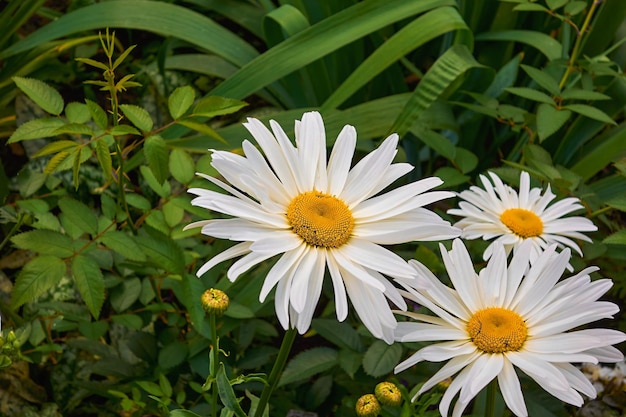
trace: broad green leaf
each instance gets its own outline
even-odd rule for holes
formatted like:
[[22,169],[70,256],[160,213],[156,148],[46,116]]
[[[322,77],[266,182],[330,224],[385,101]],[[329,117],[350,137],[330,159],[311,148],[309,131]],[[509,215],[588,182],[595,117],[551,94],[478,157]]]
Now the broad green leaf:
[[160,386],[157,384],[151,381],[136,381],[137,385],[138,385],[145,391],[149,394],[157,397],[161,397],[163,396],[163,392]]
[[185,342],[178,340],[176,340],[166,345],[159,351],[158,356],[158,363],[161,368],[165,369],[169,369],[174,367],[182,363],[187,357],[189,352],[189,348]]
[[551,61],[560,58],[563,47],[558,41],[547,34],[531,30],[505,30],[503,31],[489,31],[478,34],[475,38],[476,41],[510,41],[523,43],[535,48],[547,57]]
[[86,104],[75,102],[71,102],[66,105],[65,110],[65,115],[70,123],[74,123],[78,124],[82,123],[86,123],[91,117],[89,110]]
[[133,261],[144,262],[146,261],[146,257],[132,236],[120,231],[111,231],[104,234],[100,237],[99,241],[117,253],[128,259]]
[[42,81],[36,79],[19,77],[13,77],[12,79],[21,91],[23,92],[41,108],[48,113],[54,115],[60,115],[64,107],[63,99],[59,92]]
[[216,139],[224,144],[228,143],[216,132],[216,131],[207,124],[184,119],[178,119],[176,123],[194,130],[198,132],[208,136]]
[[182,290],[182,295],[178,297],[184,305],[188,313],[192,325],[198,333],[209,339],[212,338],[210,327],[207,320],[205,320],[206,314],[200,302],[201,296],[205,289],[204,285],[201,280],[197,279],[194,275],[188,273],[183,275],[181,284]]
[[70,221],[78,227],[81,231],[93,235],[97,234],[98,224],[97,218],[93,212],[88,206],[81,202],[68,197],[63,197],[58,203],[62,213],[66,215]]
[[363,348],[359,335],[352,326],[345,322],[339,322],[333,319],[314,319],[312,322],[312,328],[320,334],[324,338],[341,348],[351,349],[355,351],[361,351]]
[[573,16],[575,16],[584,10],[587,6],[587,2],[582,0],[580,1],[572,1],[566,5],[564,10],[566,14]]
[[221,400],[225,407],[234,412],[237,417],[246,417],[245,413],[241,407],[228,378],[225,372],[224,365],[220,363],[217,373],[216,379],[218,390],[219,396]]
[[131,134],[136,135],[140,135],[140,132],[133,127],[129,125],[118,125],[111,128],[108,133],[113,136],[119,136]]
[[115,323],[122,325],[130,329],[140,330],[144,327],[144,323],[140,316],[133,314],[121,314],[115,315],[110,316],[111,320]]
[[610,124],[614,125],[618,124],[612,118],[601,110],[595,107],[583,104],[570,104],[563,107],[565,108],[590,118],[601,122]]
[[162,184],[167,180],[169,172],[168,169],[168,150],[167,145],[164,139],[158,135],[154,135],[146,138],[144,145],[144,154],[149,167],[157,181]]
[[619,197],[611,198],[612,199],[606,201],[605,204],[613,208],[617,209],[621,211],[626,212],[626,196],[617,196]]
[[366,352],[363,358],[363,369],[367,374],[376,378],[380,377],[391,372],[401,359],[402,349],[401,345],[397,343],[396,344],[388,345],[383,341],[377,339],[369,348]]
[[181,223],[183,219],[184,215],[184,210],[180,206],[180,205],[175,202],[171,200],[162,206],[162,210],[164,217],[165,221],[170,227],[174,227]]
[[187,184],[194,178],[195,170],[195,165],[191,156],[184,150],[176,148],[169,154],[169,169],[173,178],[182,184]]
[[595,91],[586,90],[573,88],[569,88],[562,92],[561,97],[564,100],[571,100],[569,99],[578,100],[609,100],[612,98],[605,94]]
[[345,349],[341,349],[338,356],[339,366],[347,373],[350,378],[354,378],[355,374],[361,366],[362,360],[362,353],[351,350]]
[[68,236],[52,230],[41,229],[39,230],[33,230],[15,235],[10,239],[17,248],[33,251],[41,254],[54,256],[62,258],[66,258],[72,256],[74,252],[72,241]]
[[201,100],[193,107],[192,115],[197,116],[209,117],[209,118],[217,116],[230,114],[236,112],[247,105],[247,103],[239,100],[212,95]]
[[149,113],[144,109],[140,107],[135,105],[125,104],[121,104],[119,107],[131,123],[143,132],[147,132],[151,131],[153,126],[153,122]]
[[107,180],[111,180],[112,178],[113,165],[110,150],[105,138],[98,138],[95,143],[96,155],[99,163],[103,173],[107,179]]
[[78,253],[73,259],[71,265],[71,270],[79,292],[83,300],[94,318],[98,319],[105,297],[105,288],[103,275],[97,263],[89,257]]
[[44,200],[40,199],[29,199],[25,200],[17,200],[16,203],[19,208],[36,214],[48,213],[50,209],[50,205]]
[[626,229],[622,229],[605,238],[602,242],[606,244],[613,244],[626,245]]
[[521,68],[540,86],[553,95],[556,96],[560,95],[560,88],[558,82],[551,75],[544,71],[540,69],[526,65],[521,65]]
[[159,373],[159,385],[161,388],[166,398],[170,398],[172,395],[172,387],[169,381],[166,376],[162,373]]
[[609,130],[595,140],[593,144],[587,149],[583,149],[583,156],[575,165],[571,167],[572,171],[580,175],[585,181],[591,178],[597,173],[604,169],[615,159],[615,155],[620,155],[626,152],[626,124],[623,123],[619,126]]
[[65,124],[63,120],[56,118],[41,118],[28,121],[20,125],[9,138],[7,142],[8,144],[25,140],[45,138],[54,136],[57,129]]
[[337,350],[326,347],[314,347],[297,355],[289,361],[283,372],[279,381],[278,385],[283,385],[302,380],[307,379],[314,375],[321,373],[337,365],[338,361],[338,354]]
[[570,1],[568,0],[546,0],[546,3],[551,10],[555,10],[565,5]]
[[163,182],[159,182],[154,175],[152,171],[148,166],[140,166],[140,171],[146,182],[151,189],[161,197],[164,198],[168,197],[171,193],[171,187],[168,181]]
[[121,313],[125,311],[137,301],[141,292],[142,286],[139,278],[134,277],[132,278],[126,278],[118,285],[112,289],[110,299],[111,305],[116,312]]
[[513,8],[513,11],[536,11],[547,12],[548,10],[547,8],[539,4],[531,3],[523,3],[518,5]]
[[554,101],[551,97],[544,93],[540,91],[534,89],[523,87],[509,87],[504,90],[510,93],[524,98],[543,103],[554,105]]
[[43,294],[49,289],[58,284],[65,274],[66,270],[66,265],[60,258],[48,255],[43,255],[35,258],[25,265],[18,275],[12,291],[11,308],[15,309],[27,302],[33,301]]
[[109,323],[105,321],[101,321],[91,322],[81,321],[78,325],[79,332],[84,336],[89,339],[96,341],[105,336],[109,329]]
[[415,129],[413,133],[426,145],[444,157],[449,160],[454,160],[456,156],[456,148],[452,142],[446,137],[439,133],[429,129]]
[[569,119],[571,115],[571,111],[564,109],[557,109],[552,105],[543,103],[538,106],[536,122],[537,124],[537,130],[540,141],[543,141],[560,129]]
[[178,245],[168,237],[157,232],[150,236],[137,236],[137,242],[149,259],[153,261],[155,265],[168,271],[177,274],[183,273],[184,267],[184,254]]
[[71,149],[79,145],[79,143],[73,141],[67,140],[59,140],[47,144],[33,156],[38,157],[55,153],[62,151]]
[[86,105],[91,117],[99,128],[103,130],[107,129],[108,123],[108,118],[106,112],[96,103],[90,100],[86,99]]
[[454,160],[457,166],[463,174],[465,174],[475,169],[478,164],[478,157],[472,152],[466,149],[458,147],[456,150],[455,158]]
[[443,187],[450,188],[460,184],[464,184],[470,180],[470,177],[462,174],[459,170],[451,167],[441,167],[434,172],[433,176],[438,177],[444,182]]
[[190,86],[183,86],[175,89],[171,94],[168,99],[168,106],[171,117],[175,120],[179,118],[184,115],[194,102],[195,98],[195,93],[194,89]]
[[[137,208],[141,210],[148,211],[152,208],[150,201],[146,198],[138,194],[130,193],[126,195],[127,203],[131,206]],[[146,166],[146,171],[150,172],[148,168]]]
[[93,130],[88,126],[84,124],[73,123],[69,123],[59,127],[55,130],[54,135],[68,134],[83,135],[89,136],[93,136],[94,134]]
[[225,316],[234,318],[239,319],[249,319],[255,317],[253,310],[247,306],[236,301],[231,299],[229,303],[228,309],[224,313]]

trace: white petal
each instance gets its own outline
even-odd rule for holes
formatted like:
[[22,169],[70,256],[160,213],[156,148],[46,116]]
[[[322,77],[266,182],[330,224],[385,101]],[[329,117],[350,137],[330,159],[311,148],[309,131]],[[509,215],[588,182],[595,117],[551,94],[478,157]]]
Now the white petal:
[[311,295],[307,293],[309,285],[309,280],[313,277],[312,274],[320,272],[315,269],[318,257],[318,249],[311,247],[307,247],[302,257],[298,263],[296,272],[293,279],[290,294],[290,299],[291,305],[297,313],[302,313],[307,301],[307,297]]
[[335,296],[335,308],[338,321],[342,321],[346,319],[348,312],[348,305],[346,292],[342,277],[340,272],[339,267],[334,258],[331,251],[326,251],[326,259],[332,283]]
[[302,311],[298,313],[297,326],[299,333],[302,334],[309,330],[313,314],[320,298],[326,263],[324,253],[318,250],[314,252],[317,255],[308,282],[308,286],[306,290],[307,295],[304,307]]
[[464,385],[460,392],[459,401],[467,404],[473,398],[491,381],[499,374],[503,366],[504,358],[502,354],[485,354],[478,357],[474,363],[469,368],[468,383]]
[[328,177],[328,194],[335,196],[339,196],[343,191],[345,183],[347,179],[356,144],[356,129],[352,126],[346,125],[339,134],[331,152],[327,167]]
[[415,278],[416,274],[413,268],[411,268],[405,260],[391,251],[378,245],[362,239],[352,238],[348,243],[337,249],[346,257],[363,266],[393,277],[411,279]]
[[515,371],[514,368],[509,361],[505,358],[502,369],[498,376],[498,384],[504,400],[508,408],[518,417],[526,417],[528,414],[525,404],[519,380]]
[[285,277],[291,269],[296,267],[305,251],[306,245],[303,244],[296,249],[286,252],[275,264],[268,273],[265,279],[258,299],[263,303],[269,293],[280,280],[285,278]]
[[212,258],[207,262],[197,271],[196,275],[199,277],[211,269],[216,265],[226,260],[230,259],[249,253],[251,244],[250,242],[244,242],[235,245],[217,255]]

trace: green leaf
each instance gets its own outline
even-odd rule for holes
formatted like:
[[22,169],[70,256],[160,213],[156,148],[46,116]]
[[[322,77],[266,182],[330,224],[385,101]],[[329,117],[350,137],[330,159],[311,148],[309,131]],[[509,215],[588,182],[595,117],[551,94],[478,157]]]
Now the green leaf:
[[195,98],[195,90],[190,86],[183,86],[175,89],[169,97],[168,100],[168,106],[171,117],[175,120],[179,118],[184,115],[194,102]]
[[118,315],[112,315],[111,320],[115,323],[119,324],[128,328],[138,330],[142,329],[144,326],[143,319],[142,321],[141,317],[135,314],[120,314]]
[[106,112],[96,103],[91,100],[85,99],[86,105],[91,117],[99,128],[103,130],[107,128],[108,124],[108,120]]
[[622,155],[626,150],[626,123],[619,126],[608,130],[599,137],[590,145],[588,149],[583,149],[583,157],[570,169],[574,172],[582,177],[585,181],[591,178],[597,173],[604,169],[614,160],[616,155]]
[[432,176],[438,177],[444,182],[443,187],[450,188],[460,184],[464,184],[470,180],[470,177],[462,174],[459,170],[451,167],[441,167],[434,172]]
[[363,369],[367,374],[376,378],[380,377],[391,372],[395,366],[399,363],[403,349],[399,343],[388,345],[383,341],[377,339],[369,348],[366,352],[363,358]]
[[144,262],[146,261],[146,257],[132,236],[120,231],[112,231],[106,233],[100,237],[99,241],[117,253],[128,259],[133,261]]
[[[159,182],[154,175],[151,169],[147,166],[140,166],[140,171],[146,182],[151,189],[162,198],[168,197],[171,193],[171,187],[169,182]],[[150,207],[148,205],[148,210]]]
[[179,225],[183,219],[184,215],[184,210],[175,201],[171,200],[162,206],[162,210],[164,217],[165,221],[169,227],[173,227]]
[[228,308],[224,314],[225,316],[237,319],[249,319],[255,317],[253,310],[247,306],[239,303],[231,298]]
[[79,58],[74,58],[78,61],[100,69],[106,71],[109,69],[108,65],[90,58],[82,57],[77,57]]
[[122,282],[111,290],[111,295],[110,299],[111,305],[116,312],[122,312],[128,309],[138,299],[142,289],[141,281],[137,277],[123,279]]
[[617,209],[623,212],[626,212],[626,196],[620,196],[609,199],[605,203],[605,204],[615,209]]
[[56,118],[41,118],[28,121],[20,125],[9,138],[7,144],[18,142],[24,140],[39,139],[54,136],[57,129],[65,124],[63,120]]
[[561,58],[562,45],[555,39],[545,33],[529,30],[505,30],[503,31],[487,31],[476,35],[475,40],[478,41],[510,41],[523,43],[535,48],[547,57],[551,61]]
[[605,238],[602,242],[608,244],[613,244],[626,245],[626,229],[622,229]]
[[601,122],[610,124],[614,125],[618,124],[613,119],[601,110],[597,108],[588,105],[582,104],[570,104],[563,107],[565,108],[585,116],[590,118]]
[[23,92],[40,107],[49,114],[56,115],[60,115],[64,107],[63,99],[59,92],[45,83],[37,79],[18,77],[11,77],[19,89]]
[[572,112],[565,109],[558,109],[549,104],[539,104],[537,111],[537,116],[536,121],[538,134],[540,141],[543,141],[560,129],[569,119]]
[[66,105],[65,110],[65,115],[70,123],[80,124],[82,123],[86,123],[91,117],[89,110],[86,104],[75,102],[71,102]]
[[226,375],[223,363],[220,363],[217,373],[216,379],[218,390],[219,395],[221,400],[225,407],[234,412],[237,417],[246,417],[245,413],[241,407],[236,397],[232,387],[228,378]]
[[[126,58],[131,52],[135,49],[136,45],[132,45],[122,52],[116,59],[113,64],[112,69],[115,70]],[[128,75],[133,75],[131,74],[130,74]]]
[[146,139],[144,145],[144,154],[148,164],[156,180],[162,185],[167,180],[169,172],[168,169],[168,149],[164,139],[157,135],[153,135]]
[[83,300],[94,318],[98,319],[105,297],[105,288],[103,275],[97,263],[91,258],[82,254],[78,254],[72,259],[71,270],[79,292]]
[[526,65],[521,65],[521,68],[540,86],[546,90],[551,94],[555,96],[560,95],[560,88],[557,80],[553,78],[550,74],[540,69]]
[[25,265],[19,274],[15,282],[12,292],[11,307],[15,309],[27,302],[33,301],[43,294],[48,290],[58,284],[65,274],[66,270],[66,265],[60,258],[48,255],[44,255],[35,258]]
[[182,184],[187,184],[194,178],[195,170],[195,165],[193,160],[189,153],[182,149],[176,148],[169,154],[169,169],[172,175],[172,177]]
[[180,340],[176,340],[166,345],[159,351],[158,356],[158,363],[161,368],[166,369],[170,369],[180,364],[187,358],[189,351],[187,344]]
[[178,245],[168,237],[157,232],[149,236],[138,236],[137,239],[139,245],[148,257],[155,265],[173,273],[182,274],[184,270],[184,254]]
[[157,384],[151,381],[136,381],[137,385],[138,385],[145,391],[149,394],[157,397],[161,397],[163,396],[163,392],[160,386]]
[[312,376],[332,368],[338,364],[338,354],[337,350],[326,347],[314,347],[297,355],[289,361],[279,381],[278,385],[282,385],[310,378]]
[[200,415],[188,410],[182,409],[174,409],[176,410],[171,410],[169,413],[169,417],[202,417]]
[[523,87],[509,87],[504,89],[506,91],[524,98],[543,103],[554,105],[554,101],[551,97],[544,93],[540,91],[529,88]]
[[548,10],[547,8],[539,4],[531,3],[523,3],[518,5],[513,8],[513,11],[536,11],[547,12]]
[[456,148],[452,142],[446,137],[439,133],[429,129],[421,128],[419,129],[415,129],[413,133],[426,145],[444,157],[449,160],[454,160],[456,156]]
[[55,130],[54,135],[69,134],[73,134],[80,135],[93,136],[94,134],[93,130],[89,127],[83,124],[71,123],[61,126]]
[[129,125],[118,125],[111,128],[108,133],[113,136],[119,136],[131,134],[134,135],[140,135],[140,132],[133,127]]
[[207,124],[184,119],[178,119],[176,123],[194,130],[216,139],[225,144],[227,143],[216,131]]
[[359,334],[356,331],[352,326],[345,322],[339,322],[333,319],[314,319],[312,322],[312,328],[320,334],[324,338],[341,348],[351,349],[357,351],[361,351],[363,348]]
[[71,149],[79,145],[79,143],[73,141],[67,140],[59,140],[47,144],[33,156],[38,157],[62,151]]
[[[126,197],[127,199],[127,203],[131,206],[141,210],[148,211],[152,208],[150,201],[141,195],[132,193],[128,193]],[[145,167],[147,172],[151,173],[147,167]]]
[[76,225],[78,229],[86,233],[93,235],[97,234],[98,228],[98,222],[97,218],[93,212],[88,206],[81,202],[68,197],[64,197],[58,201],[59,206],[63,214],[67,216],[69,221]]
[[566,5],[564,10],[567,15],[574,16],[578,14],[584,10],[587,6],[587,2],[585,1],[572,1]]
[[609,100],[612,98],[605,94],[595,91],[586,90],[574,88],[568,88],[562,92],[561,97],[564,100],[574,99],[575,100]]
[[97,158],[103,173],[106,179],[110,181],[112,177],[113,166],[111,154],[107,143],[104,137],[97,139],[95,144],[96,156]]
[[568,0],[546,0],[546,3],[551,10],[555,10],[565,5],[570,1]]
[[193,116],[213,117],[230,114],[235,112],[248,105],[247,103],[239,100],[216,96],[209,96],[197,102],[192,112]]
[[78,325],[79,332],[87,338],[92,340],[97,341],[106,334],[109,329],[109,325],[108,322],[102,321],[91,322],[81,321]]
[[41,229],[39,230],[33,230],[15,235],[10,239],[17,248],[28,250],[45,255],[50,255],[62,258],[70,257],[74,254],[74,250],[72,241],[68,236],[52,230]]
[[148,132],[152,130],[153,122],[148,112],[144,109],[140,107],[135,105],[125,104],[120,104],[120,108],[128,120],[139,129],[144,132]]
[[472,152],[466,149],[458,147],[456,149],[455,162],[457,166],[463,174],[465,174],[475,169],[478,164],[478,157]]
[[340,349],[338,359],[340,367],[347,373],[350,378],[354,378],[355,373],[357,372],[361,365],[362,361],[362,355],[360,352],[356,352],[352,350],[344,349]]

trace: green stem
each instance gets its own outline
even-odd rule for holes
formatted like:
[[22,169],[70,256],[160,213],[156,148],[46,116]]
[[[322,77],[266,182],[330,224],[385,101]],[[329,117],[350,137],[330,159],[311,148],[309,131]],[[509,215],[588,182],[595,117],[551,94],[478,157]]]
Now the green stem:
[[212,389],[212,403],[211,408],[212,416],[215,417],[217,416],[218,389],[216,381],[219,357],[219,345],[217,335],[216,316],[214,312],[209,314],[211,333],[211,338],[213,346],[212,352],[211,369],[211,376],[213,380]]
[[497,387],[497,383],[496,378],[489,383],[487,387],[486,405],[485,410],[485,417],[495,417],[495,407]]
[[290,328],[285,334],[277,357],[268,379],[268,383],[264,388],[261,395],[254,417],[261,417],[263,414],[269,399],[279,380],[297,333],[295,328]]

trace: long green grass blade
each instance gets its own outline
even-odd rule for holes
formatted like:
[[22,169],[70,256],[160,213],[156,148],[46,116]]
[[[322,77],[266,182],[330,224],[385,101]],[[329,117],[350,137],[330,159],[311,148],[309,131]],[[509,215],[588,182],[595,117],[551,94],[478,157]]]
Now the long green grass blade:
[[504,30],[506,31],[492,32],[486,32],[476,35],[475,40],[478,41],[512,41],[526,44],[537,49],[551,61],[561,57],[562,49],[562,44],[555,39],[544,33],[528,30]]
[[286,75],[366,35],[391,24],[437,7],[452,6],[456,3],[450,0],[425,0],[417,1],[395,0],[368,0],[356,4],[329,17],[279,44],[246,65],[233,76],[216,87],[211,94],[236,98],[243,98],[251,94]]
[[622,123],[621,125],[609,130],[590,144],[588,152],[585,152],[585,156],[570,169],[582,177],[585,181],[589,179],[612,162],[618,155],[623,155],[626,150],[626,123]]
[[47,25],[0,53],[0,58],[5,58],[29,50],[49,41],[80,32],[97,29],[110,28],[124,28],[144,30],[156,33],[160,35],[176,37],[224,58],[240,67],[258,55],[257,51],[239,37],[207,17],[184,7],[157,1],[143,0],[126,1],[120,0],[113,0],[84,7],[67,14]]
[[[354,93],[386,68],[408,53],[429,41],[450,31],[464,30],[469,32],[468,28],[456,9],[451,7],[442,7],[431,11],[414,20],[395,34],[365,60],[326,101],[321,108],[325,109],[336,108]],[[466,46],[471,48],[471,44]]]

